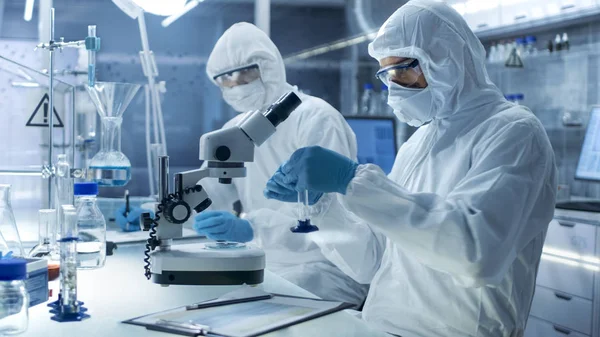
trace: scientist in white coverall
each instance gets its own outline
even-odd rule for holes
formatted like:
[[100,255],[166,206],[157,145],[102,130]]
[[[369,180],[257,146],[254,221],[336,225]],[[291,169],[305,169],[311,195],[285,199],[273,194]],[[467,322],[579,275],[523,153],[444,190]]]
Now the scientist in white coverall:
[[500,91],[489,79],[485,65],[486,50],[460,15],[446,4],[427,0],[413,0],[400,8],[384,23],[375,39],[369,46],[369,54],[382,65],[377,77],[389,86],[389,104],[399,119],[420,128],[398,152],[392,172],[388,176],[376,165],[358,165],[353,159],[319,147],[309,147],[297,150],[269,181],[265,193],[269,198],[285,201],[297,191],[336,192],[339,199],[319,221],[332,224],[327,219],[337,219],[336,225],[349,225],[354,222],[368,224],[370,230],[365,229],[360,244],[332,247],[328,254],[333,262],[359,282],[372,284],[361,316],[388,332],[406,337],[519,337],[523,335],[534,291],[536,275],[546,231],[553,214],[557,185],[554,155],[545,131],[536,117],[525,107],[507,102]]
[[[211,80],[221,89],[224,100],[240,114],[225,124],[224,128],[234,126],[243,116],[245,112],[267,107],[286,92],[295,91],[303,102],[264,144],[255,149],[254,162],[246,164],[248,175],[244,178],[234,179],[231,185],[218,184],[216,179],[204,179],[201,183],[213,201],[211,208],[195,217],[194,228],[198,233],[206,235],[211,239],[247,242],[252,240],[265,250],[268,269],[324,299],[349,302],[358,306],[364,302],[369,286],[361,284],[344,273],[324,256],[317,242],[325,242],[329,245],[337,245],[331,240],[313,240],[321,233],[295,234],[288,229],[296,223],[296,209],[286,204],[265,198],[263,191],[265,184],[283,162],[296,150],[303,147],[317,145],[355,159],[357,150],[355,136],[340,113],[323,100],[299,92],[297,88],[287,83],[284,63],[279,51],[266,34],[252,24],[238,23],[229,28],[217,42],[208,60],[207,73]],[[310,193],[309,198],[314,213],[327,206],[337,203],[335,195],[324,195],[320,193]],[[237,218],[228,211],[239,198],[246,215],[244,219]],[[358,232],[346,237],[355,241],[359,240]],[[292,198],[297,201],[297,194]]]

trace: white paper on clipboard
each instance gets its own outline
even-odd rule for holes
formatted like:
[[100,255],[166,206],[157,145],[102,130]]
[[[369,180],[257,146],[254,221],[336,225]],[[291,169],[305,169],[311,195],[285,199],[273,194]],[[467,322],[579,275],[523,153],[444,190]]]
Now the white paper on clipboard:
[[151,325],[160,320],[199,324],[210,327],[210,333],[230,337],[253,337],[306,321],[351,307],[351,304],[277,295],[270,299],[186,311],[183,307],[131,320],[128,323],[140,325]]

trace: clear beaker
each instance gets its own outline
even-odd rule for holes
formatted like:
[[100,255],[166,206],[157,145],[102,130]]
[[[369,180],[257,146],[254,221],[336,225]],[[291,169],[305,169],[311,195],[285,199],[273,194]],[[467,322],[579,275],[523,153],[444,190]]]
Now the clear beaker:
[[101,144],[100,151],[91,159],[89,168],[92,174],[92,179],[101,186],[125,186],[130,179],[131,175],[131,164],[129,160],[121,151],[121,127],[124,113],[127,107],[141,86],[137,84],[106,82],[97,82],[93,87],[85,86],[96,107],[102,121]]
[[51,239],[56,228],[56,209],[39,209],[39,235],[38,244],[32,248],[32,249],[29,253],[29,258],[42,258],[50,260],[51,258],[51,254],[57,250],[52,248],[52,244],[53,244]]
[[[48,261],[48,281],[50,282],[56,280],[59,275],[59,250],[56,241],[57,220],[56,211],[55,209],[39,209],[39,237],[38,244],[32,248],[32,249],[29,253],[29,258],[41,258]],[[53,287],[51,283],[49,287]]]
[[2,257],[10,253],[14,256],[26,257],[25,255],[12,208],[10,198],[11,185],[0,184],[0,234],[7,248],[1,247],[1,249],[8,249],[2,252]]

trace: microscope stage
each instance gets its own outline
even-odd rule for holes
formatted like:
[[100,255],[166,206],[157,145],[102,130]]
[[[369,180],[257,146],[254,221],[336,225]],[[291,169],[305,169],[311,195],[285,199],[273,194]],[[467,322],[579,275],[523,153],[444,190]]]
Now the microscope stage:
[[215,243],[202,244],[198,243],[182,244],[173,245],[170,250],[157,250],[151,253],[151,264],[152,282],[167,285],[223,285],[260,284],[264,281],[265,253],[260,249],[251,245],[235,248],[224,248],[218,249],[209,247]]

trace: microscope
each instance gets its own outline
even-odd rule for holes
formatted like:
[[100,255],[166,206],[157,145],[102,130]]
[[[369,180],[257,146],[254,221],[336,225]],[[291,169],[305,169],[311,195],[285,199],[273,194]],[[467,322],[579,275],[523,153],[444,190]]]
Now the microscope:
[[158,191],[160,202],[155,205],[155,219],[150,219],[148,213],[143,216],[144,230],[150,231],[145,254],[145,275],[153,282],[164,286],[173,285],[237,285],[246,284],[253,285],[262,283],[264,278],[265,252],[255,246],[233,242],[221,242],[181,244],[173,245],[173,239],[182,237],[182,225],[192,216],[193,212],[199,213],[207,209],[212,203],[207,193],[199,183],[203,178],[216,178],[221,184],[231,184],[233,178],[241,178],[246,176],[245,162],[253,162],[255,146],[260,146],[276,131],[276,127],[288,117],[302,102],[294,92],[289,92],[281,97],[264,111],[259,110],[247,113],[235,126],[204,134],[200,139],[199,159],[206,161],[206,166],[200,169],[176,173],[174,177],[174,192],[169,194],[169,165],[167,156],[159,157],[158,173],[159,177]]

